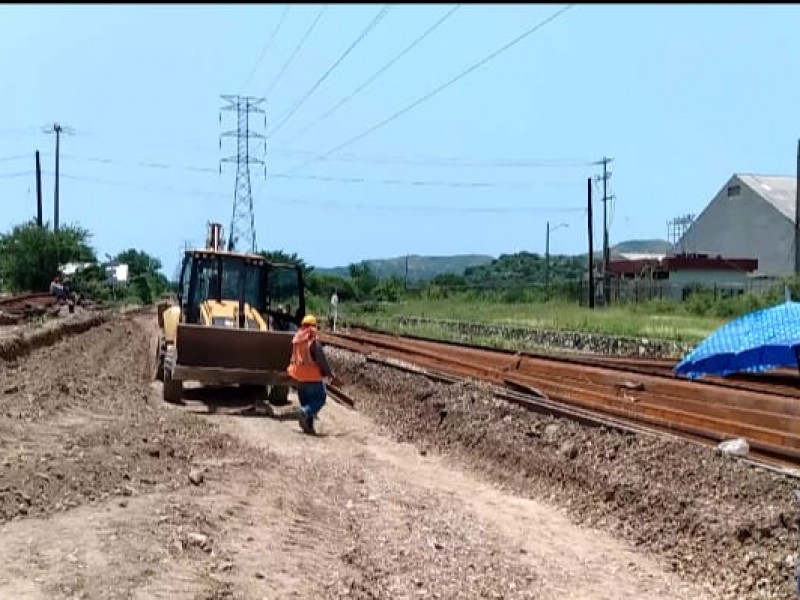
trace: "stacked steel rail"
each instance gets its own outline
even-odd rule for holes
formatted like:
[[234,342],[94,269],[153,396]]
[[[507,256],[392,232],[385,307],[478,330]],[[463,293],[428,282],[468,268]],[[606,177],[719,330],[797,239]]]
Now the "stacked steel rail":
[[735,437],[744,437],[757,455],[800,464],[800,392],[795,385],[780,385],[763,381],[690,381],[676,378],[654,365],[629,365],[623,360],[515,353],[365,331],[354,331],[349,333],[327,334],[323,338],[327,344],[367,355],[377,354],[444,375],[484,380],[517,392],[514,400],[535,409],[537,405],[563,406],[586,415],[602,415],[619,422],[633,423],[698,439],[715,442]]

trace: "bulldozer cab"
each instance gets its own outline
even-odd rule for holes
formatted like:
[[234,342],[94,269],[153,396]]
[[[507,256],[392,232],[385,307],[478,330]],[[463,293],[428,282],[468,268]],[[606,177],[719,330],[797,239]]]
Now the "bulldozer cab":
[[[186,250],[179,283],[178,296],[184,323],[197,324],[200,320],[200,308],[203,302],[210,300],[227,301],[237,301],[241,304],[247,304],[258,312],[273,325],[272,329],[286,331],[298,326],[305,313],[304,283],[301,269],[298,265],[274,263],[260,256],[220,251]],[[239,328],[253,329],[258,327],[252,320],[244,318],[244,312],[240,311],[243,322],[232,325]],[[297,309],[286,315],[281,309],[288,305]],[[231,324],[219,323],[220,327]]]

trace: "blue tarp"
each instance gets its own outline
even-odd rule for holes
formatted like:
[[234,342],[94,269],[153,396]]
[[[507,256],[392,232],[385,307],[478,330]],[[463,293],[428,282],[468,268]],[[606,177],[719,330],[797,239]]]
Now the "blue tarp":
[[720,327],[696,347],[675,369],[675,374],[696,378],[706,375],[719,375],[724,376],[739,372],[762,372],[781,367],[794,368],[798,366],[797,352],[800,347],[800,302],[787,301],[779,305],[747,314]]

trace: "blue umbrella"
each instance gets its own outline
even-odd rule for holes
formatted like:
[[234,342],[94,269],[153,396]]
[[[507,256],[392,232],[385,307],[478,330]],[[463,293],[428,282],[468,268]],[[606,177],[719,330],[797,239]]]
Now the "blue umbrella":
[[762,372],[781,367],[794,368],[798,366],[798,353],[800,349],[800,303],[788,300],[779,305],[749,313],[722,326],[700,343],[675,369],[676,374],[696,378],[706,375],[717,375],[724,376],[740,372]]

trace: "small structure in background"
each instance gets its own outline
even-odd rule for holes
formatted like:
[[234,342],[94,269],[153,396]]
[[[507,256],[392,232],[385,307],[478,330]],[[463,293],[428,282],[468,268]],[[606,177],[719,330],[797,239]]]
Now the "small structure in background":
[[338,315],[338,310],[339,300],[338,295],[335,290],[332,295],[330,300],[331,308],[331,320],[332,330],[336,332],[336,327]]
[[107,285],[115,286],[128,283],[129,267],[127,264],[121,264],[114,263],[105,265],[106,281]]
[[635,293],[639,301],[658,298],[679,301],[686,300],[691,294],[705,290],[713,290],[715,296],[726,296],[742,294],[747,291],[758,268],[758,260],[750,258],[737,258],[695,253],[684,253],[675,255],[657,256],[628,256],[611,261],[610,268],[615,295],[619,297]]
[[94,263],[86,262],[88,263],[67,263],[59,267],[60,273],[65,277],[70,277],[81,271],[94,265]]

